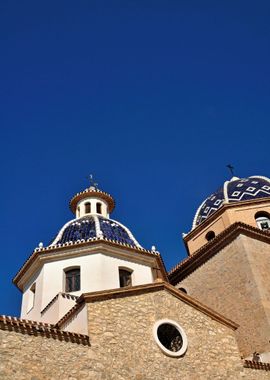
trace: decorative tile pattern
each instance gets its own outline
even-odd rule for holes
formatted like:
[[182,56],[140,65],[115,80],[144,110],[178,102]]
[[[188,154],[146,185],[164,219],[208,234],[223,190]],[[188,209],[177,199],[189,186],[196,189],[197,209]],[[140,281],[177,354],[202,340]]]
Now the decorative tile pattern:
[[221,207],[224,202],[225,198],[227,198],[228,202],[236,202],[266,197],[270,197],[270,179],[263,177],[255,176],[242,179],[238,178],[238,179],[233,178],[231,181],[227,182],[227,197],[225,197],[225,184],[214,193],[209,196],[200,207],[197,212],[193,224],[193,228],[200,224]]
[[[132,246],[137,246],[135,239],[133,240],[130,235],[124,227],[113,220],[98,216],[94,217],[90,215],[78,219],[71,222],[64,230],[62,234],[59,238],[54,244],[64,244],[70,242],[75,242],[82,239],[87,240],[93,238],[104,238],[115,241],[121,243],[128,244]],[[101,234],[97,232],[95,218],[98,218]]]
[[219,188],[217,192],[209,196],[202,205],[198,214],[196,222],[196,225],[199,225],[201,223],[217,210],[223,203],[224,198],[223,195],[223,188]]
[[130,238],[126,230],[121,226],[112,220],[99,217],[100,227],[100,228],[102,232],[105,237],[111,240],[115,240],[119,242],[128,244],[133,245],[135,245],[134,241]]
[[[254,199],[259,198],[270,197],[270,187],[269,189],[270,180],[268,180],[263,178],[259,178],[255,179],[251,177],[246,179],[241,179],[229,182],[227,190],[228,192],[228,198],[229,202],[233,202]],[[236,189],[238,190],[239,194],[236,196],[231,197]],[[239,187],[237,187],[238,184],[242,184],[241,191],[239,191]]]

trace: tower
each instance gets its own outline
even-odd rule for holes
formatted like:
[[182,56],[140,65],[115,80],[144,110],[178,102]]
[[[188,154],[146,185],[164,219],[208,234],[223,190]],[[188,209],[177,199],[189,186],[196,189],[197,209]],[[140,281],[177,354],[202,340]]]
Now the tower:
[[171,283],[212,308],[239,324],[236,334],[241,354],[246,358],[256,351],[260,352],[265,361],[270,361],[270,332],[270,284],[269,280],[270,252],[270,179],[262,176],[253,176],[246,178],[240,178],[234,177],[207,198],[198,209],[194,218],[192,229],[184,238],[189,257],[175,267],[169,274]]
[[166,272],[160,256],[155,250],[150,251],[145,249],[141,246],[127,227],[109,217],[115,206],[114,198],[109,194],[100,190],[94,185],[75,195],[70,202],[70,210],[75,214],[75,218],[67,222],[59,231],[49,246],[39,245],[25,263],[14,278],[14,282],[23,293],[21,313],[22,318],[50,323],[55,323],[73,307],[81,294],[91,292],[152,283],[158,278],[166,279]]

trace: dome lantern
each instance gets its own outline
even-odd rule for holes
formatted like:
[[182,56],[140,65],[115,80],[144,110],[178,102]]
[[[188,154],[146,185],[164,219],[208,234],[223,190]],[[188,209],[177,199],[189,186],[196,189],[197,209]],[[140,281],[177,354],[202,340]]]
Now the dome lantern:
[[78,218],[91,214],[99,214],[107,218],[109,217],[109,215],[113,210],[115,206],[115,202],[112,196],[109,194],[100,190],[96,186],[92,185],[90,187],[81,192],[76,194],[70,201],[70,208],[73,213]]

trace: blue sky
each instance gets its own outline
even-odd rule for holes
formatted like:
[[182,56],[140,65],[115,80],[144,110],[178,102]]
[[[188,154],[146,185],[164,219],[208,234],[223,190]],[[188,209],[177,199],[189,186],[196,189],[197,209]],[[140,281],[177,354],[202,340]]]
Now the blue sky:
[[1,264],[1,314],[19,315],[21,295],[11,282],[17,271],[41,240],[46,245],[65,222],[73,217],[67,205],[73,194],[88,186],[87,175],[94,174],[100,187],[114,196],[117,205],[112,217],[127,225],[145,248],[156,245],[169,269],[186,255],[180,233],[189,231],[196,210],[201,201],[230,177],[226,164],[234,163],[236,175],[242,177],[259,174],[269,176],[270,66],[270,46],[269,1],[185,1],[49,1],[45,2],[2,0],[0,4],[0,58],[1,194]]

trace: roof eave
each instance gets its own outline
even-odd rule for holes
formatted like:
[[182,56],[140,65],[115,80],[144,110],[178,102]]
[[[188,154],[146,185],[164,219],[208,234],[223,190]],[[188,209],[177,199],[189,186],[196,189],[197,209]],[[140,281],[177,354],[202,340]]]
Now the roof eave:
[[[130,246],[130,245],[113,241],[106,239],[99,238],[95,238],[90,241],[83,242],[63,245],[56,247],[48,246],[50,247],[39,248],[34,251],[26,261],[17,273],[13,279],[13,283],[17,286],[18,289],[22,291],[23,287],[21,281],[26,274],[34,265],[38,266],[40,261],[48,259],[53,259],[52,255],[56,254],[55,259],[62,253],[73,250],[75,255],[74,247],[77,251],[79,247],[81,249],[76,254],[76,256],[87,252],[82,252],[82,248],[86,249],[91,247],[92,249],[91,253],[92,253],[98,250],[99,251],[102,246],[106,248],[111,247],[112,249],[119,250],[129,253],[133,253],[141,255],[142,257],[155,259],[158,265],[160,271],[164,280],[168,281],[167,272],[162,258],[160,253],[147,250],[142,248]],[[136,258],[140,258],[137,255]]]
[[171,284],[175,285],[181,281],[195,270],[205,262],[216,254],[225,246],[241,234],[244,234],[263,241],[270,243],[270,233],[251,226],[241,222],[236,222],[230,226],[202,247],[195,251],[194,254],[178,264],[170,271],[168,272],[168,276]]

